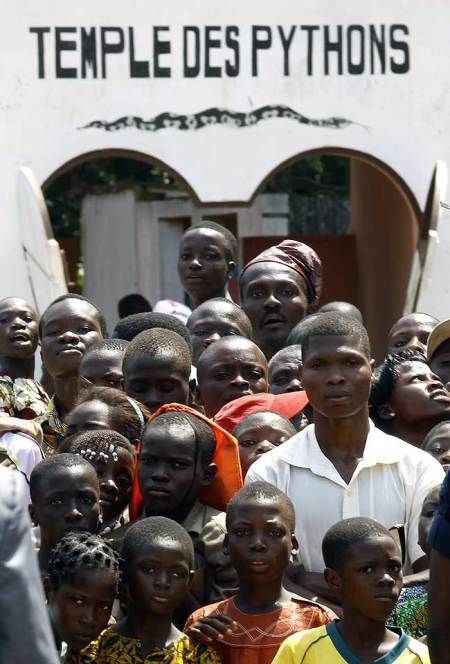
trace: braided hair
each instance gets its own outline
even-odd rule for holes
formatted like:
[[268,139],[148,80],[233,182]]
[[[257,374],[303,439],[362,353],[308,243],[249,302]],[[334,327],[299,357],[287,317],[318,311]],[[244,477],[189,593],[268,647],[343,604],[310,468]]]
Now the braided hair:
[[50,556],[48,567],[48,575],[53,589],[57,590],[64,584],[73,582],[77,573],[87,569],[100,569],[111,570],[116,577],[116,586],[119,582],[120,560],[116,551],[99,536],[86,533],[72,532],[64,536],[54,548]]
[[118,458],[117,451],[118,448],[127,450],[134,459],[136,451],[133,445],[123,436],[119,433],[113,430],[105,429],[107,430],[90,430],[76,433],[66,438],[60,447],[61,451],[79,455],[91,462],[101,462],[106,463],[111,455],[116,462]]

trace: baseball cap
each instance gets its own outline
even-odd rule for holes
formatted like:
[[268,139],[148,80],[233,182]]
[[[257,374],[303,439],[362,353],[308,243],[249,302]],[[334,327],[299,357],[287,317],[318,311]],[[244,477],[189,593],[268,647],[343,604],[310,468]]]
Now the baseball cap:
[[441,344],[450,339],[450,319],[441,322],[433,329],[428,338],[427,347],[427,359],[430,361],[433,355]]

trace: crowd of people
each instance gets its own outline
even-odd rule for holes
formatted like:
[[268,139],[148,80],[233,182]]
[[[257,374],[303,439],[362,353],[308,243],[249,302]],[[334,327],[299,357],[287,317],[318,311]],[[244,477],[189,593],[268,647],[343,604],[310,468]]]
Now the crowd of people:
[[[73,292],[56,298],[38,318],[32,306],[14,295],[0,301],[0,573],[3,582],[0,594],[0,661],[48,663],[199,664],[314,664],[341,663],[418,664],[450,662],[450,492],[445,475],[450,459],[450,320],[440,321],[422,312],[400,317],[387,335],[385,360],[376,367],[361,312],[349,302],[321,302],[322,271],[320,257],[307,245],[287,239],[261,253],[239,271],[240,305],[230,298],[228,282],[238,274],[237,239],[224,227],[206,221],[187,229],[179,246],[178,273],[192,309],[172,301],[154,311],[142,295],[130,295],[119,302],[119,321],[109,334],[100,306]],[[35,378],[35,355],[40,350],[43,371]]]

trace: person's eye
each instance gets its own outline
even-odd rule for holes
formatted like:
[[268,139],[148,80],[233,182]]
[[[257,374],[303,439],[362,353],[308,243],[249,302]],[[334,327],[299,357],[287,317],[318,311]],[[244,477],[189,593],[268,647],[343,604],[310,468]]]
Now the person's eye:
[[285,288],[280,291],[280,294],[285,297],[294,297],[295,293],[295,292],[293,289]]
[[61,497],[54,497],[49,501],[51,506],[58,506],[62,504],[63,502],[63,498]]
[[190,259],[191,255],[192,254],[185,253],[181,253],[179,257],[179,259],[185,261]]
[[239,443],[240,446],[245,447],[251,447],[255,445],[256,443],[256,441],[251,439],[247,439],[240,442]]
[[233,529],[233,534],[238,537],[243,537],[247,535],[249,531],[245,528],[237,528]]
[[208,252],[210,253],[205,254],[205,258],[210,261],[216,260],[220,259],[220,255],[216,253],[212,252]]
[[152,574],[156,571],[155,567],[151,566],[144,566],[143,565],[142,570],[145,574]]
[[132,484],[132,478],[129,476],[121,476],[117,478],[117,484],[123,487],[130,487]]
[[355,359],[349,359],[348,361],[347,359],[346,365],[350,368],[356,368],[360,366],[360,361]]
[[146,465],[150,465],[154,462],[154,458],[150,456],[146,456],[141,454],[139,457],[139,464]]
[[214,378],[217,380],[222,380],[226,379],[228,375],[226,372],[222,371],[218,371],[214,373]]
[[322,368],[322,362],[318,361],[315,361],[310,364],[308,368],[310,368],[316,370]]
[[190,463],[189,465],[187,462],[180,460],[175,460],[173,461],[172,461],[171,465],[174,469],[181,470],[186,468],[189,467]]
[[101,604],[100,609],[103,611],[110,613],[112,609],[112,604],[110,603],[103,603],[105,604]]
[[173,392],[176,388],[175,384],[171,382],[165,382],[160,384],[159,388],[162,393],[169,393]]
[[91,505],[95,503],[95,498],[94,496],[89,494],[86,494],[82,496],[82,500],[84,504]]
[[186,576],[186,572],[183,570],[174,570],[172,573],[172,574],[174,578],[185,578]]
[[278,538],[280,538],[284,536],[285,535],[285,531],[281,528],[272,528],[270,532],[271,536]]
[[131,382],[130,384],[130,388],[133,392],[138,393],[140,394],[145,392],[147,388],[147,384],[145,382],[139,381],[135,381],[137,382]]
[[46,331],[45,336],[50,337],[55,337],[60,335],[60,330],[58,329],[53,329]]
[[250,292],[250,297],[255,299],[260,298],[264,296],[264,291],[261,289],[255,289]]
[[72,603],[73,603],[78,606],[82,606],[84,604],[84,600],[78,597],[72,597],[71,599]]
[[389,567],[389,571],[392,573],[396,574],[400,573],[401,569],[402,569],[401,564],[396,562],[397,563],[392,563]]
[[400,340],[394,343],[394,347],[397,348],[405,346],[407,343],[407,341],[405,340]]
[[34,322],[33,321],[33,320],[32,316],[28,315],[29,316],[25,316],[23,320],[28,323]]
[[208,336],[207,335],[210,333],[206,330],[201,329],[199,330],[194,330],[192,334],[192,335],[202,337]]
[[363,566],[360,571],[365,574],[371,574],[373,571],[373,567],[371,566]]
[[81,334],[85,334],[91,331],[92,330],[91,326],[87,325],[82,325],[76,330]]
[[262,374],[261,370],[254,368],[256,369],[251,369],[249,372],[249,376],[252,378],[259,378],[263,375]]

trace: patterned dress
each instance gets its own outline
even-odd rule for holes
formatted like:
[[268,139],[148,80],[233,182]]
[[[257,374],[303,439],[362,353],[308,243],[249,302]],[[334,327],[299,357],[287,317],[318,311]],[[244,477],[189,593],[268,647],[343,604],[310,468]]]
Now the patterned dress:
[[402,628],[408,635],[418,639],[427,634],[428,614],[428,594],[426,585],[418,585],[404,588],[401,592],[397,605],[390,618],[389,623]]
[[217,652],[202,644],[197,644],[192,641],[184,634],[180,634],[179,638],[168,647],[155,649],[144,659],[140,655],[141,642],[139,640],[123,636],[108,628],[100,634],[98,639],[90,644],[78,654],[70,654],[66,657],[65,664],[126,664],[222,664]]

